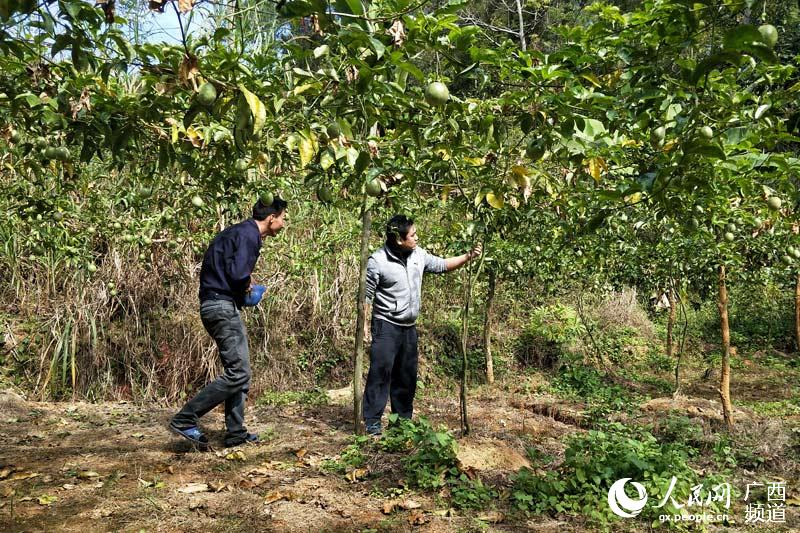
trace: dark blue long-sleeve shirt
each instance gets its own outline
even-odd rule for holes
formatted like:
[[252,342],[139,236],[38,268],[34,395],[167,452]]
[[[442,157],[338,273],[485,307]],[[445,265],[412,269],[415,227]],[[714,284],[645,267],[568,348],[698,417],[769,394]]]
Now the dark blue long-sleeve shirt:
[[262,241],[258,227],[254,219],[248,219],[225,229],[216,236],[209,246],[204,256],[201,269],[199,297],[201,301],[209,299],[222,299],[234,301],[240,308],[250,284],[250,277],[260,253]]

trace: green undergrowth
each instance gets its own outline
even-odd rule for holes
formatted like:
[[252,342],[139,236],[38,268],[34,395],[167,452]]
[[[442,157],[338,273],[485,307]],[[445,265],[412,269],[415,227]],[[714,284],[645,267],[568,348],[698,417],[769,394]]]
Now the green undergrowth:
[[306,391],[264,391],[256,401],[256,405],[263,406],[281,406],[293,404],[312,406],[326,405],[329,401],[325,390],[316,389]]
[[[690,466],[689,459],[695,452],[690,446],[677,442],[660,442],[648,429],[634,426],[628,427],[618,423],[608,423],[603,428],[569,436],[564,460],[557,468],[540,473],[524,468],[514,478],[512,498],[516,507],[525,512],[533,514],[561,514],[582,515],[597,525],[608,525],[619,520],[607,504],[610,487],[617,481],[626,478],[641,483],[647,491],[648,501],[637,520],[656,523],[660,514],[681,513],[669,500],[663,508],[655,508],[667,495],[673,476],[677,479],[670,496],[679,504],[687,502],[692,487],[700,483],[709,489],[723,482],[721,478],[713,475],[700,479]],[[711,502],[702,509],[708,512],[716,512],[723,507],[719,502]],[[635,499],[636,495],[626,486],[628,496]]]

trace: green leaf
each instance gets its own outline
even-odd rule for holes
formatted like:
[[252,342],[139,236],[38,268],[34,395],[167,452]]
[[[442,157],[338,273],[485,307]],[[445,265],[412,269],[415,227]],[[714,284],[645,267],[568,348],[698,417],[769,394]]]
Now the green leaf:
[[354,173],[357,175],[361,174],[367,167],[369,164],[371,159],[369,153],[365,152],[360,152],[354,166]]
[[773,50],[763,39],[762,35],[755,26],[747,24],[741,25],[728,31],[724,38],[724,48],[727,50],[733,50],[743,52],[763,60],[773,62],[777,60]]
[[606,131],[604,124],[598,120],[589,118],[585,118],[584,121],[584,127],[583,132],[588,138],[593,139],[598,135],[605,133]]
[[15,99],[24,99],[29,107],[34,107],[42,103],[40,98],[34,94],[29,92],[22,93],[17,95]]
[[254,120],[253,125],[253,132],[256,133],[262,129],[266,121],[266,108],[259,98],[247,89],[240,83],[238,86],[245,98],[250,108]]
[[383,57],[385,50],[385,46],[382,42],[378,40],[371,36],[369,39],[371,46],[376,53],[377,59],[381,59]]
[[135,52],[132,46],[128,40],[124,36],[117,34],[111,34],[110,37],[117,45],[119,49],[125,57],[126,61],[130,61],[135,54]]
[[691,145],[686,151],[686,155],[697,155],[705,157],[723,160],[726,160],[726,155],[723,149],[716,145]]
[[328,170],[335,162],[334,156],[332,155],[330,151],[325,151],[320,158],[320,165],[323,170]]
[[740,66],[742,59],[741,54],[735,51],[723,51],[707,57],[696,66],[690,81],[692,84],[696,85],[702,77],[714,70],[724,65],[729,64],[736,66]]
[[725,49],[740,50],[745,47],[747,47],[754,42],[764,42],[761,34],[755,26],[747,24],[744,24],[731,29],[726,33],[723,40],[723,46]]
[[415,77],[419,81],[425,81],[425,76],[423,72],[419,68],[412,64],[407,62],[398,62],[397,67]]
[[73,40],[71,35],[63,34],[59,34],[54,40],[53,44],[51,48],[51,55],[55,56],[61,51],[67,48],[72,44]]
[[317,47],[313,50],[313,55],[316,59],[317,58],[328,55],[330,51],[330,47],[326,44],[324,44]]
[[336,0],[335,4],[337,11],[344,13],[349,13],[355,15],[363,15],[364,11],[363,6],[359,0]]

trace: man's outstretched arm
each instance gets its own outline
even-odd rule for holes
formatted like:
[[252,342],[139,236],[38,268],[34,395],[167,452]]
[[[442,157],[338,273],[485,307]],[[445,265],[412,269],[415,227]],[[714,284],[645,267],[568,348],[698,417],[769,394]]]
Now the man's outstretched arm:
[[446,258],[445,261],[446,271],[450,272],[459,268],[473,259],[481,255],[482,251],[482,243],[477,243],[470,252],[457,256]]

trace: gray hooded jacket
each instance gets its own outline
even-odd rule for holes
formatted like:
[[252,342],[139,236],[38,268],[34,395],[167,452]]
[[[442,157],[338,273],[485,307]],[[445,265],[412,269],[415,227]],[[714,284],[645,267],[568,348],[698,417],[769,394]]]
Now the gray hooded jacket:
[[406,326],[414,325],[420,310],[422,279],[424,272],[443,273],[447,271],[444,259],[430,254],[418,246],[409,255],[405,263],[384,245],[369,257],[367,265],[366,292],[366,302],[373,305],[373,318],[381,319],[397,325]]

